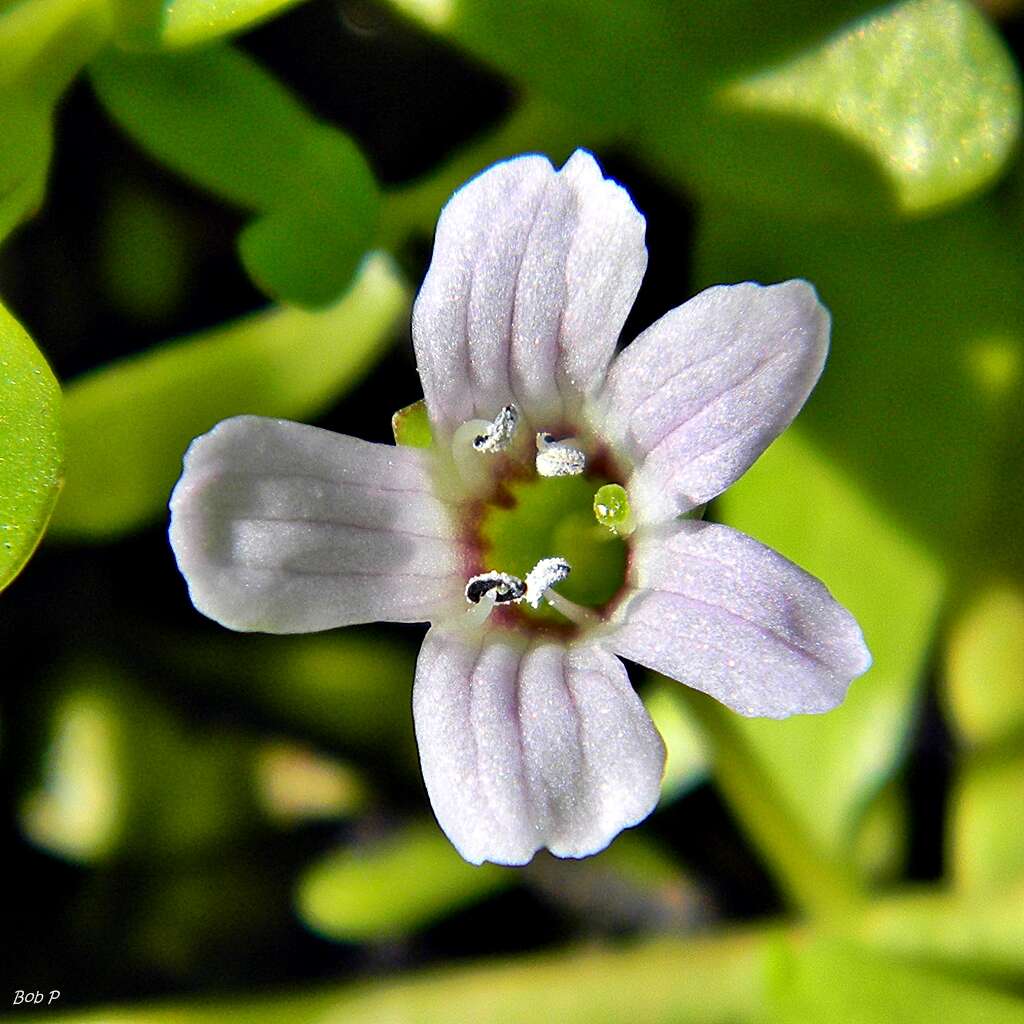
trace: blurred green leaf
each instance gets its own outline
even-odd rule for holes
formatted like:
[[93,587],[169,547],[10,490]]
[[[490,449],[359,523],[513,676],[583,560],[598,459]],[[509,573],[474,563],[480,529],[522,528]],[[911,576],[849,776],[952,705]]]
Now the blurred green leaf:
[[811,942],[779,943],[770,970],[767,1020],[774,1024],[846,1024],[933,1024],[937,1018],[951,1019],[959,1024],[1017,1024],[1024,1014],[1024,1002],[1020,998],[926,968],[905,964],[845,941],[823,938]]
[[909,847],[909,831],[907,817],[907,802],[905,790],[897,781],[891,781],[874,795],[858,818],[852,850],[853,859],[862,876],[874,884],[894,882],[903,872]]
[[[878,225],[804,225],[763,211],[715,204],[705,209],[698,241],[698,282],[809,278],[833,315],[833,344],[822,379],[798,421],[719,502],[723,518],[770,544],[823,579],[861,623],[876,664],[851,690],[844,706],[823,717],[743,724],[781,788],[818,834],[835,848],[846,848],[858,807],[892,772],[899,760],[922,668],[932,640],[935,616],[948,574],[974,573],[990,536],[979,527],[1005,490],[1003,450],[1015,444],[1009,418],[1019,387],[1024,317],[1024,265],[997,205],[988,199],[933,220],[891,228]],[[1002,532],[1010,549],[1020,525],[1007,523]]]
[[48,712],[47,737],[37,785],[23,797],[20,816],[23,829],[37,845],[75,861],[92,862],[125,855],[166,856],[214,847],[233,836],[253,829],[257,820],[254,743],[237,734],[220,731],[195,734],[113,665],[99,661],[75,663],[56,679],[52,704]]
[[993,743],[1024,733],[1024,593],[1019,585],[1007,582],[991,582],[977,593],[952,625],[946,654],[943,692],[955,725],[968,742],[978,744]]
[[349,816],[363,809],[367,798],[367,788],[358,775],[351,767],[301,744],[286,740],[274,740],[260,744],[256,753],[255,778],[260,806],[264,813],[276,822],[289,826],[317,820],[330,820]]
[[0,67],[0,87],[4,92],[17,86],[39,99],[53,103],[83,65],[105,41],[111,26],[110,13],[106,3],[95,0],[33,0],[16,4],[0,13],[0,50],[5,58]]
[[391,0],[396,7],[456,41],[540,95],[577,113],[577,144],[623,140],[662,173],[708,197],[759,203],[803,217],[840,214],[858,220],[921,212],[955,201],[985,185],[999,175],[1019,133],[1020,91],[1013,62],[999,36],[968,0],[913,0],[866,15],[869,3],[763,5],[741,0],[679,7],[650,0],[624,5],[607,0],[531,0],[514,4],[493,0]]
[[95,0],[33,0],[0,11],[0,136],[4,145],[4,157],[0,164],[0,241],[22,221],[35,212],[43,199],[52,143],[53,110],[59,96],[106,39],[111,23],[106,5]]
[[475,866],[463,860],[433,820],[412,825],[378,843],[338,850],[319,861],[303,874],[296,895],[298,913],[307,926],[327,938],[351,942],[388,939],[410,933],[444,915],[480,899],[515,882],[516,872],[490,864]]
[[[955,885],[966,891],[987,893],[999,899],[1010,884],[1024,882],[1024,836],[1018,822],[1024,802],[1024,754],[973,755],[961,767],[952,790],[947,855]],[[1023,662],[1019,662],[1017,667],[1019,675]]]
[[1024,966],[1024,917],[1019,910],[1024,903],[1024,885],[1004,886],[997,899],[989,892],[953,894],[944,891],[924,890],[900,893],[865,906],[861,915],[847,922],[848,932],[881,953],[904,960],[912,960],[997,980],[1010,980],[1018,985]]
[[[1009,978],[1018,979],[1024,945],[1024,920],[1019,911],[1020,891],[1003,900],[972,903],[930,893],[884,900],[845,924],[874,950],[865,953],[833,937],[821,939],[804,926],[787,929],[771,926],[687,939],[667,938],[604,949],[595,947],[365,983],[351,988],[240,1002],[224,1001],[79,1012],[47,1018],[57,1024],[382,1024],[387,1020],[413,1024],[450,1024],[454,1015],[477,1024],[502,1024],[521,1019],[587,1024],[733,1024],[765,1021],[770,991],[777,1013],[793,1012],[808,989],[815,989],[827,969],[837,970],[845,1001],[827,1024],[847,1023],[860,1001],[850,957],[865,959],[865,1008],[876,1008],[880,989],[888,984],[890,997],[898,998],[905,983],[909,994],[925,999],[927,990],[950,999],[949,1006],[970,1014],[975,1006],[993,1012],[992,1023],[1020,1019],[1019,1000],[911,963],[943,964],[957,970],[1010,971]],[[817,961],[801,971],[802,950],[809,949]],[[902,1019],[891,1014],[870,1023],[888,1024]],[[1018,1016],[1003,1018],[1009,1006]]]
[[117,32],[118,43],[130,49],[177,48],[208,42],[223,36],[240,32],[280,13],[301,0],[113,0],[114,11],[118,19]]
[[395,412],[392,417],[392,429],[396,444],[424,448],[429,448],[433,442],[433,436],[425,401],[420,400]]
[[527,884],[542,891],[551,900],[588,921],[610,927],[642,928],[647,931],[691,929],[707,908],[676,863],[669,856],[638,833],[621,834],[606,850],[584,860],[561,860],[541,851],[528,866],[516,870],[487,863],[479,867],[464,862],[434,820],[413,824],[381,841],[339,850],[324,857],[303,874],[296,896],[299,915],[311,929],[332,940],[353,942],[386,940],[408,935],[494,893],[518,885]]
[[55,1024],[369,1024],[452,1024],[453,1020],[485,1024],[511,1024],[522,1020],[565,1024],[732,1024],[753,1019],[762,999],[768,951],[764,934],[737,934],[687,943],[676,940],[646,941],[624,949],[584,949],[461,968],[426,971],[410,977],[386,981],[374,980],[344,989],[243,1002],[183,1004],[47,1016]]
[[[1013,418],[1024,379],[1024,263],[1016,235],[1009,229],[1003,208],[990,196],[942,216],[902,225],[806,225],[752,207],[713,204],[705,208],[697,243],[698,284],[747,280],[776,281],[799,276],[812,282],[832,315],[832,344],[826,368],[795,428],[864,492],[893,530],[905,529],[938,560],[974,574],[979,551],[990,539],[978,527],[1016,481],[1004,469],[1005,452],[1019,449]],[[1020,522],[1003,527],[1007,542]]]
[[706,778],[708,773],[708,758],[703,737],[677,698],[678,682],[653,674],[642,692],[645,705],[665,743],[667,756],[660,801],[662,806],[683,795]]
[[[353,627],[320,635],[296,636],[235,636],[213,626],[199,645],[182,636],[168,639],[165,633],[149,635],[146,655],[185,683],[255,708],[286,728],[299,731],[331,746],[386,757],[392,768],[418,773],[418,761],[413,737],[410,695],[415,663],[415,650],[376,630]],[[187,600],[183,585],[180,599]]]
[[[892,187],[897,206],[906,213],[920,213],[952,202],[990,182],[1002,170],[1019,134],[1021,97],[1017,72],[1004,43],[973,4],[956,0],[915,0],[882,10],[824,44],[814,52],[725,87],[719,95],[724,108],[814,121],[869,153]],[[758,181],[771,181],[775,175],[758,157]]]
[[390,342],[390,330],[408,301],[408,294],[391,263],[379,255],[367,260],[350,292],[334,306],[317,314],[286,308],[258,314],[102,368],[72,382],[66,393],[68,444],[67,487],[53,526],[60,535],[102,539],[136,528],[159,516],[181,467],[181,458],[189,442],[223,418],[242,413],[301,418],[313,417],[354,384]]
[[16,90],[0,96],[0,132],[5,141],[6,156],[0,167],[0,241],[7,237],[21,222],[33,214],[43,201],[52,143],[51,112],[45,104],[28,98]]
[[190,250],[190,225],[176,208],[153,188],[125,182],[111,194],[103,224],[103,237],[100,248],[100,267],[106,296],[122,314],[142,323],[159,322],[184,305],[194,266],[195,252]]
[[28,335],[4,307],[0,305],[0,437],[0,591],[16,576],[33,553],[47,526],[62,484],[62,465],[64,453],[64,431],[60,389],[45,360]]
[[870,798],[897,769],[908,730],[942,592],[942,575],[934,562],[839,469],[792,427],[718,503],[720,518],[772,546],[825,581],[831,590],[858,617],[875,661],[867,675],[854,682],[844,705],[822,716],[799,716],[781,721],[736,719],[737,726],[752,744],[774,784],[815,839],[835,855],[850,856],[859,817]]
[[314,119],[274,78],[247,56],[227,46],[217,45],[187,54],[138,56],[109,51],[91,64],[92,81],[104,105],[121,127],[152,155],[211,192],[259,215],[242,232],[238,242],[245,267],[259,286],[275,299],[317,309],[334,300],[343,290],[373,239],[379,200],[374,177],[358,148],[346,135]]

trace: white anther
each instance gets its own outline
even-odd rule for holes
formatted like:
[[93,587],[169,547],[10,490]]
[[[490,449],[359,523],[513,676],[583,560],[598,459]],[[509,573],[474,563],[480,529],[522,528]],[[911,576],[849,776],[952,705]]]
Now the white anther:
[[584,452],[572,445],[572,439],[557,441],[550,433],[543,432],[536,434],[536,444],[538,452],[535,461],[536,469],[539,475],[546,477],[574,476],[584,474],[586,467],[586,457]]
[[465,590],[466,601],[471,604],[478,604],[486,596],[496,604],[521,602],[528,591],[526,584],[516,576],[496,571],[490,571],[472,577],[467,583]]
[[507,450],[511,444],[519,421],[519,414],[515,404],[509,403],[502,408],[494,419],[485,430],[474,438],[472,444],[476,450],[482,452],[495,453]]
[[571,566],[564,558],[556,557],[548,557],[540,560],[526,576],[525,585],[525,599],[534,609],[538,608],[540,601],[548,589],[566,579],[571,571]]

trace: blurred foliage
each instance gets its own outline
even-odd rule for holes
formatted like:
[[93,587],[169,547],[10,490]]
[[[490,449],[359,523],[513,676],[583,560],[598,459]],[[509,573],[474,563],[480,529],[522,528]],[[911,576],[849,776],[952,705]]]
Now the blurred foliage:
[[184,47],[214,40],[226,34],[240,31],[283,10],[298,0],[195,0],[111,0],[118,20],[117,42],[127,48],[171,48]]
[[181,468],[181,457],[190,440],[231,415],[250,413],[301,418],[313,416],[359,380],[390,340],[390,331],[407,302],[407,292],[390,261],[380,255],[368,257],[353,288],[334,306],[316,314],[289,307],[263,312],[104,367],[70,383],[65,398],[68,439],[67,486],[52,526],[58,534],[101,538],[138,527],[161,513]]
[[1011,582],[996,579],[988,583],[961,612],[951,627],[944,673],[944,691],[953,723],[968,743],[983,744],[1020,738],[1024,733],[1024,588],[1021,581]]
[[374,236],[377,192],[370,170],[356,146],[345,135],[313,120],[273,78],[241,53],[225,45],[176,56],[134,56],[110,52],[90,66],[92,82],[109,113],[154,156],[230,202],[261,214],[243,230],[238,242],[242,262],[256,283],[275,299],[317,309],[335,300],[347,285]]
[[[0,307],[0,588],[22,569],[43,533],[60,489],[66,421],[68,477],[51,525],[59,539],[4,598],[0,635],[7,657],[1,753],[10,780],[7,823],[27,901],[59,907],[41,959],[57,985],[64,964],[79,964],[77,1006],[169,992],[167,1005],[46,1015],[67,1022],[511,1021],[885,1022],[1021,1020],[1024,1004],[1024,624],[1024,251],[1021,247],[1020,14],[1001,31],[967,0],[680,4],[669,0],[404,0],[299,4],[292,0],[0,0],[1,286],[36,229],[46,257],[17,309],[35,341]],[[465,865],[425,814],[408,705],[418,632],[355,629],[319,637],[234,637],[189,618],[183,584],[155,530],[189,441],[224,417],[246,411],[384,431],[387,413],[417,394],[409,360],[391,349],[441,203],[469,176],[500,157],[537,149],[561,160],[579,144],[596,148],[648,214],[651,272],[639,305],[652,317],[709,283],[807,277],[833,313],[833,344],[824,378],[796,423],[709,512],[776,548],[826,581],[862,624],[876,663],[834,713],[779,722],[743,720],[659,677],[641,690],[670,752],[662,801],[652,821],[579,864],[541,856],[523,870]],[[117,125],[128,169],[115,189],[59,164],[90,104]],[[78,330],[68,299],[112,308],[64,353],[54,323]],[[430,444],[421,402],[391,420],[397,443]],[[515,98],[514,110],[466,114],[492,74]],[[86,189],[95,232],[46,196],[51,179],[56,196]],[[379,138],[410,153],[401,175],[382,173]],[[209,276],[196,239],[229,254]],[[452,969],[444,959],[483,951],[504,957]],[[74,367],[63,400],[38,344],[59,372]],[[436,157],[430,162],[412,150],[437,134]],[[438,84],[449,67],[466,76],[448,93]],[[433,94],[433,115],[400,113]],[[6,934],[18,968],[36,963]],[[9,978],[8,990],[44,985],[28,975]],[[190,308],[203,286],[224,300]],[[293,992],[263,997],[267,975]]]

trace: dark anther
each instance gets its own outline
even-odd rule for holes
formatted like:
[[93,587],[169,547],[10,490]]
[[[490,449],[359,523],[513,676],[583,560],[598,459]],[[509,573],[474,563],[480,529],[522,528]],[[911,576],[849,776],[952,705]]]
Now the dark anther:
[[519,602],[526,594],[526,584],[518,578],[507,574],[494,572],[482,574],[471,579],[467,585],[465,592],[467,601],[475,605],[487,594],[493,591],[495,604]]

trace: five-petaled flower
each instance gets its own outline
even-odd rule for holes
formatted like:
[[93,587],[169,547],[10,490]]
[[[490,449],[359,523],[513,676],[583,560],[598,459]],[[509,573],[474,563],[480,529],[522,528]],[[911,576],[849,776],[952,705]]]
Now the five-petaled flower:
[[[777,717],[830,710],[871,663],[859,627],[819,581],[755,540],[725,526],[686,517],[735,481],[797,414],[822,371],[828,348],[829,316],[806,281],[713,287],[669,312],[616,356],[615,346],[646,269],[645,221],[620,185],[605,179],[591,155],[578,150],[559,172],[540,155],[498,163],[457,191],[439,218],[433,258],[413,312],[413,340],[433,437],[432,448],[388,447],[281,420],[244,416],[224,421],[192,444],[171,502],[171,542],[196,608],[229,628],[291,634],[377,620],[431,622],[416,665],[412,710],[424,778],[437,821],[466,860],[522,864],[544,845],[560,857],[592,854],[649,814],[658,800],[664,745],[628,679],[620,656],[702,690],[743,715]],[[622,530],[598,524],[588,504],[606,484],[625,488]]]

